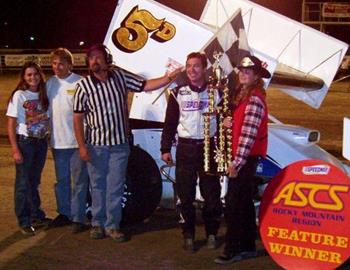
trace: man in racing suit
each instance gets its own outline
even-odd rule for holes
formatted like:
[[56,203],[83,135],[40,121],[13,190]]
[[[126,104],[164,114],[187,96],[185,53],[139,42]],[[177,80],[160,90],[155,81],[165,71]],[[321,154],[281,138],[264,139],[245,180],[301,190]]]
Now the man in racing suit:
[[[208,112],[209,98],[207,89],[208,85],[205,76],[207,64],[207,59],[205,55],[195,51],[187,56],[186,67],[186,72],[188,79],[188,84],[182,85],[175,88],[170,95],[169,99],[161,142],[161,146],[162,160],[169,164],[173,162],[171,154],[171,147],[177,131],[178,137],[178,141],[176,155],[176,190],[179,201],[180,223],[184,238],[184,249],[191,252],[195,251],[195,246],[194,242],[195,234],[195,209],[193,204],[195,200],[197,179],[199,178],[199,186],[201,195],[204,199],[204,205],[202,211],[202,215],[205,225],[207,241],[207,247],[211,249],[216,249],[216,236],[218,231],[222,207],[220,196],[221,188],[219,178],[215,173],[205,173],[203,168],[204,140],[204,118],[203,113]],[[213,138],[216,132],[216,115],[210,115],[210,143],[213,147],[214,142]],[[215,93],[215,106],[219,101],[219,95],[217,90]],[[212,151],[210,156],[211,164],[214,164]]]

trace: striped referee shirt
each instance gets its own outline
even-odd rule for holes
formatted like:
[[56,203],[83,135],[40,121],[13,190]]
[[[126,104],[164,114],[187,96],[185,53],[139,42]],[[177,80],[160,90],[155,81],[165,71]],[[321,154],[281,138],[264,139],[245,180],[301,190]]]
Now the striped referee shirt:
[[142,92],[146,81],[139,76],[122,69],[118,68],[108,72],[108,77],[107,81],[101,81],[91,74],[77,83],[75,92],[73,109],[75,113],[86,113],[85,117],[87,126],[85,134],[86,142],[92,145],[116,145],[128,142],[128,120],[127,101],[128,91],[137,92]]

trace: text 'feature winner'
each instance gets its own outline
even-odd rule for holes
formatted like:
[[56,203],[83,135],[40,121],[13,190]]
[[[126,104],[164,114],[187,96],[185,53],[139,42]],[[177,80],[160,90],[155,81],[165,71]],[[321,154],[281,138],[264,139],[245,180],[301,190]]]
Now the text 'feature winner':
[[260,209],[260,233],[265,247],[273,259],[285,269],[334,269],[346,261],[350,254],[349,241],[350,234],[349,227],[350,223],[345,214],[349,212],[350,204],[350,179],[337,167],[319,160],[307,160],[294,163],[284,169],[271,181],[264,194]]

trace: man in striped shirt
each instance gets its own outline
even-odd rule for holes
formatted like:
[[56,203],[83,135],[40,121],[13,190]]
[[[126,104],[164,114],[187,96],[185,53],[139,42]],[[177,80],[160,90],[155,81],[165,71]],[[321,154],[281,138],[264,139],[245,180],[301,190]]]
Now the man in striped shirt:
[[[119,228],[122,212],[122,200],[129,152],[128,131],[127,96],[129,90],[134,92],[149,91],[159,88],[171,82],[181,70],[177,70],[156,79],[146,80],[121,68],[110,69],[112,57],[107,48],[100,43],[91,47],[87,52],[87,63],[91,74],[77,83],[74,101],[74,128],[81,159],[87,161],[88,171],[90,179],[92,200],[92,228],[90,234],[91,239],[102,239],[106,234],[118,242],[124,242],[126,238]],[[84,118],[87,125],[84,133]]]

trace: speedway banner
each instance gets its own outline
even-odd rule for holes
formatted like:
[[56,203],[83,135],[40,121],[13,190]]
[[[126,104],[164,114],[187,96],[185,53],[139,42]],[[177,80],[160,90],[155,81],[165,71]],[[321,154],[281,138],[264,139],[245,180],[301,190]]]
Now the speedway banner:
[[[22,67],[25,62],[30,61],[34,61],[38,63],[43,67],[51,67],[51,55],[49,54],[7,54],[9,55],[5,55],[4,60],[5,67]],[[85,68],[86,64],[85,58],[87,56],[83,53],[74,53],[73,56],[74,66],[79,67],[84,66]]]
[[337,3],[325,2],[327,3],[323,3],[322,10],[322,15],[323,17],[348,18],[350,17],[350,4],[348,3]]
[[[108,47],[112,54],[116,65],[147,78],[153,78],[163,76],[167,69],[171,69],[175,65],[185,65],[186,56],[191,52],[199,51],[202,47],[213,35],[212,30],[199,22],[178,12],[156,2],[151,0],[120,0],[117,6],[104,41],[104,44]],[[163,89],[147,93],[135,94],[133,98],[133,105],[130,112],[130,118],[158,121],[164,121],[166,105],[166,98],[164,94],[159,99],[158,96]]]

